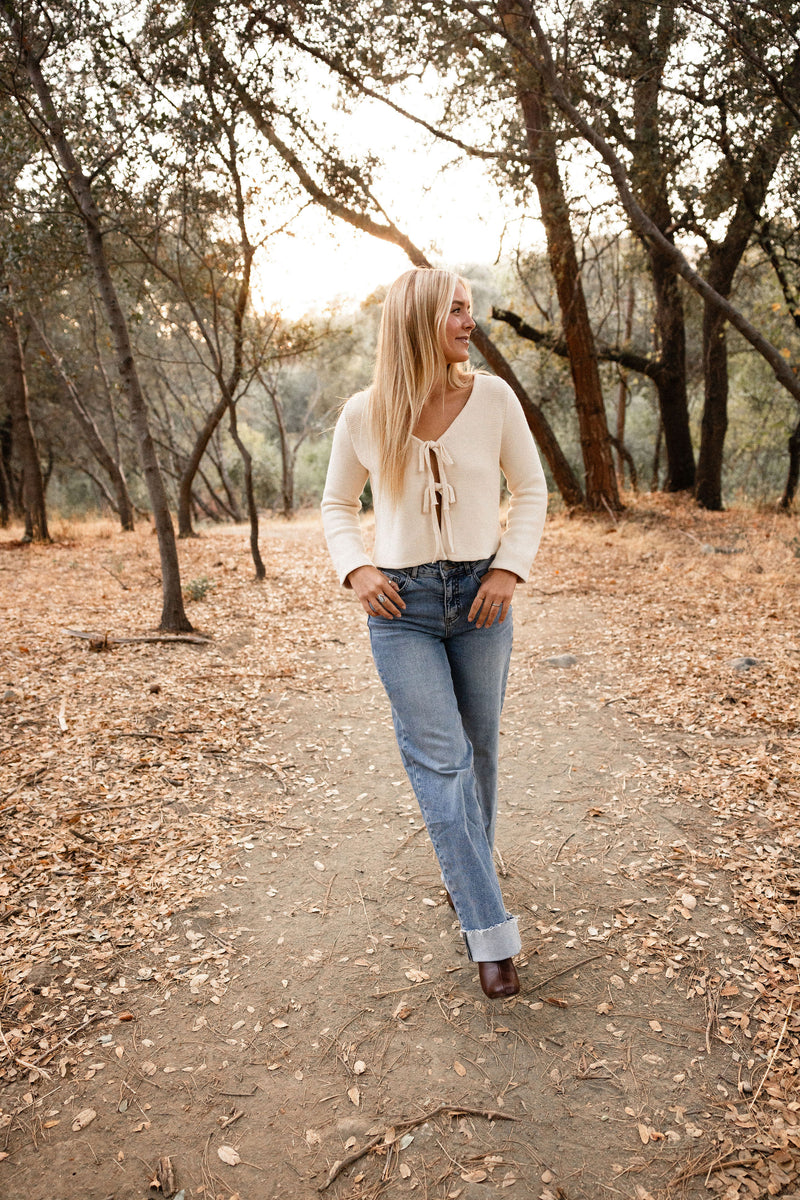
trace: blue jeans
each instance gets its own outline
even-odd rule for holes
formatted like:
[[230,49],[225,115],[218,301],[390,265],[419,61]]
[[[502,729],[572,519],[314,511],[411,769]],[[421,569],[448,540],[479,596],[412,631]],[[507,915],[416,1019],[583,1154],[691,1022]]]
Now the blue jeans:
[[497,805],[499,725],[512,643],[512,619],[479,629],[466,618],[491,559],[478,562],[437,562],[402,570],[380,568],[394,583],[407,606],[399,619],[368,617],[372,650],[378,673],[389,698],[399,748],[457,914],[471,960],[498,961],[518,953],[521,947],[516,918],[506,912],[492,856]]

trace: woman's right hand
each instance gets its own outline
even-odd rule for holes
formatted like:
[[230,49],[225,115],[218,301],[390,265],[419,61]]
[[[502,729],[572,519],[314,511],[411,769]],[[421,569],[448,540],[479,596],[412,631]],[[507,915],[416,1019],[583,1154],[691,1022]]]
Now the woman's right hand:
[[406,607],[394,583],[375,567],[369,564],[355,569],[348,574],[347,579],[368,615],[381,617],[390,620],[401,616],[401,610]]

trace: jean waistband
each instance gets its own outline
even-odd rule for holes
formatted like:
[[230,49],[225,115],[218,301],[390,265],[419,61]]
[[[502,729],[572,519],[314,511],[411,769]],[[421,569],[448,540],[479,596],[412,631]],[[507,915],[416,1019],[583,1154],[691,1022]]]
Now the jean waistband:
[[454,562],[449,560],[440,560],[404,568],[386,568],[390,570],[399,570],[415,579],[419,574],[439,576],[452,573],[467,574],[483,567],[488,568],[492,561],[493,556],[485,559],[477,560],[466,560]]

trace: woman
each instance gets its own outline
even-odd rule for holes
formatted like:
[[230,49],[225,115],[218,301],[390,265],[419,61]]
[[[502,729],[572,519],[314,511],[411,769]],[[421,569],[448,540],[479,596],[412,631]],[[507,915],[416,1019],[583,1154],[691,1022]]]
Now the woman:
[[[520,987],[513,959],[521,947],[516,918],[506,911],[493,861],[500,718],[512,641],[511,603],[516,584],[527,577],[541,537],[547,501],[545,478],[520,405],[509,387],[497,378],[468,370],[469,338],[474,327],[468,283],[446,270],[416,269],[403,274],[389,289],[384,304],[372,387],[346,402],[336,427],[322,507],[327,543],[341,582],[353,589],[366,612],[375,664],[389,698],[400,752],[438,859],[449,900],[458,916],[470,959],[478,962],[481,986],[489,998],[515,995]],[[366,554],[359,526],[360,495],[369,477],[375,513],[374,556]],[[501,468],[512,492],[506,528],[501,532],[499,514]]]

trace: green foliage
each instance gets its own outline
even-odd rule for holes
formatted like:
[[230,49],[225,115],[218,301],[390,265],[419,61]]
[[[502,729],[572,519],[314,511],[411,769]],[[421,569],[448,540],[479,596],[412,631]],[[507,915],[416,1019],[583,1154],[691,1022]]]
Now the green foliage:
[[184,597],[189,601],[197,602],[203,600],[209,591],[214,586],[213,581],[209,579],[206,575],[202,575],[188,582],[184,588]]
[[295,494],[298,507],[317,504],[321,498],[325,480],[330,452],[331,439],[329,435],[324,435],[304,444],[298,455],[295,477]]

